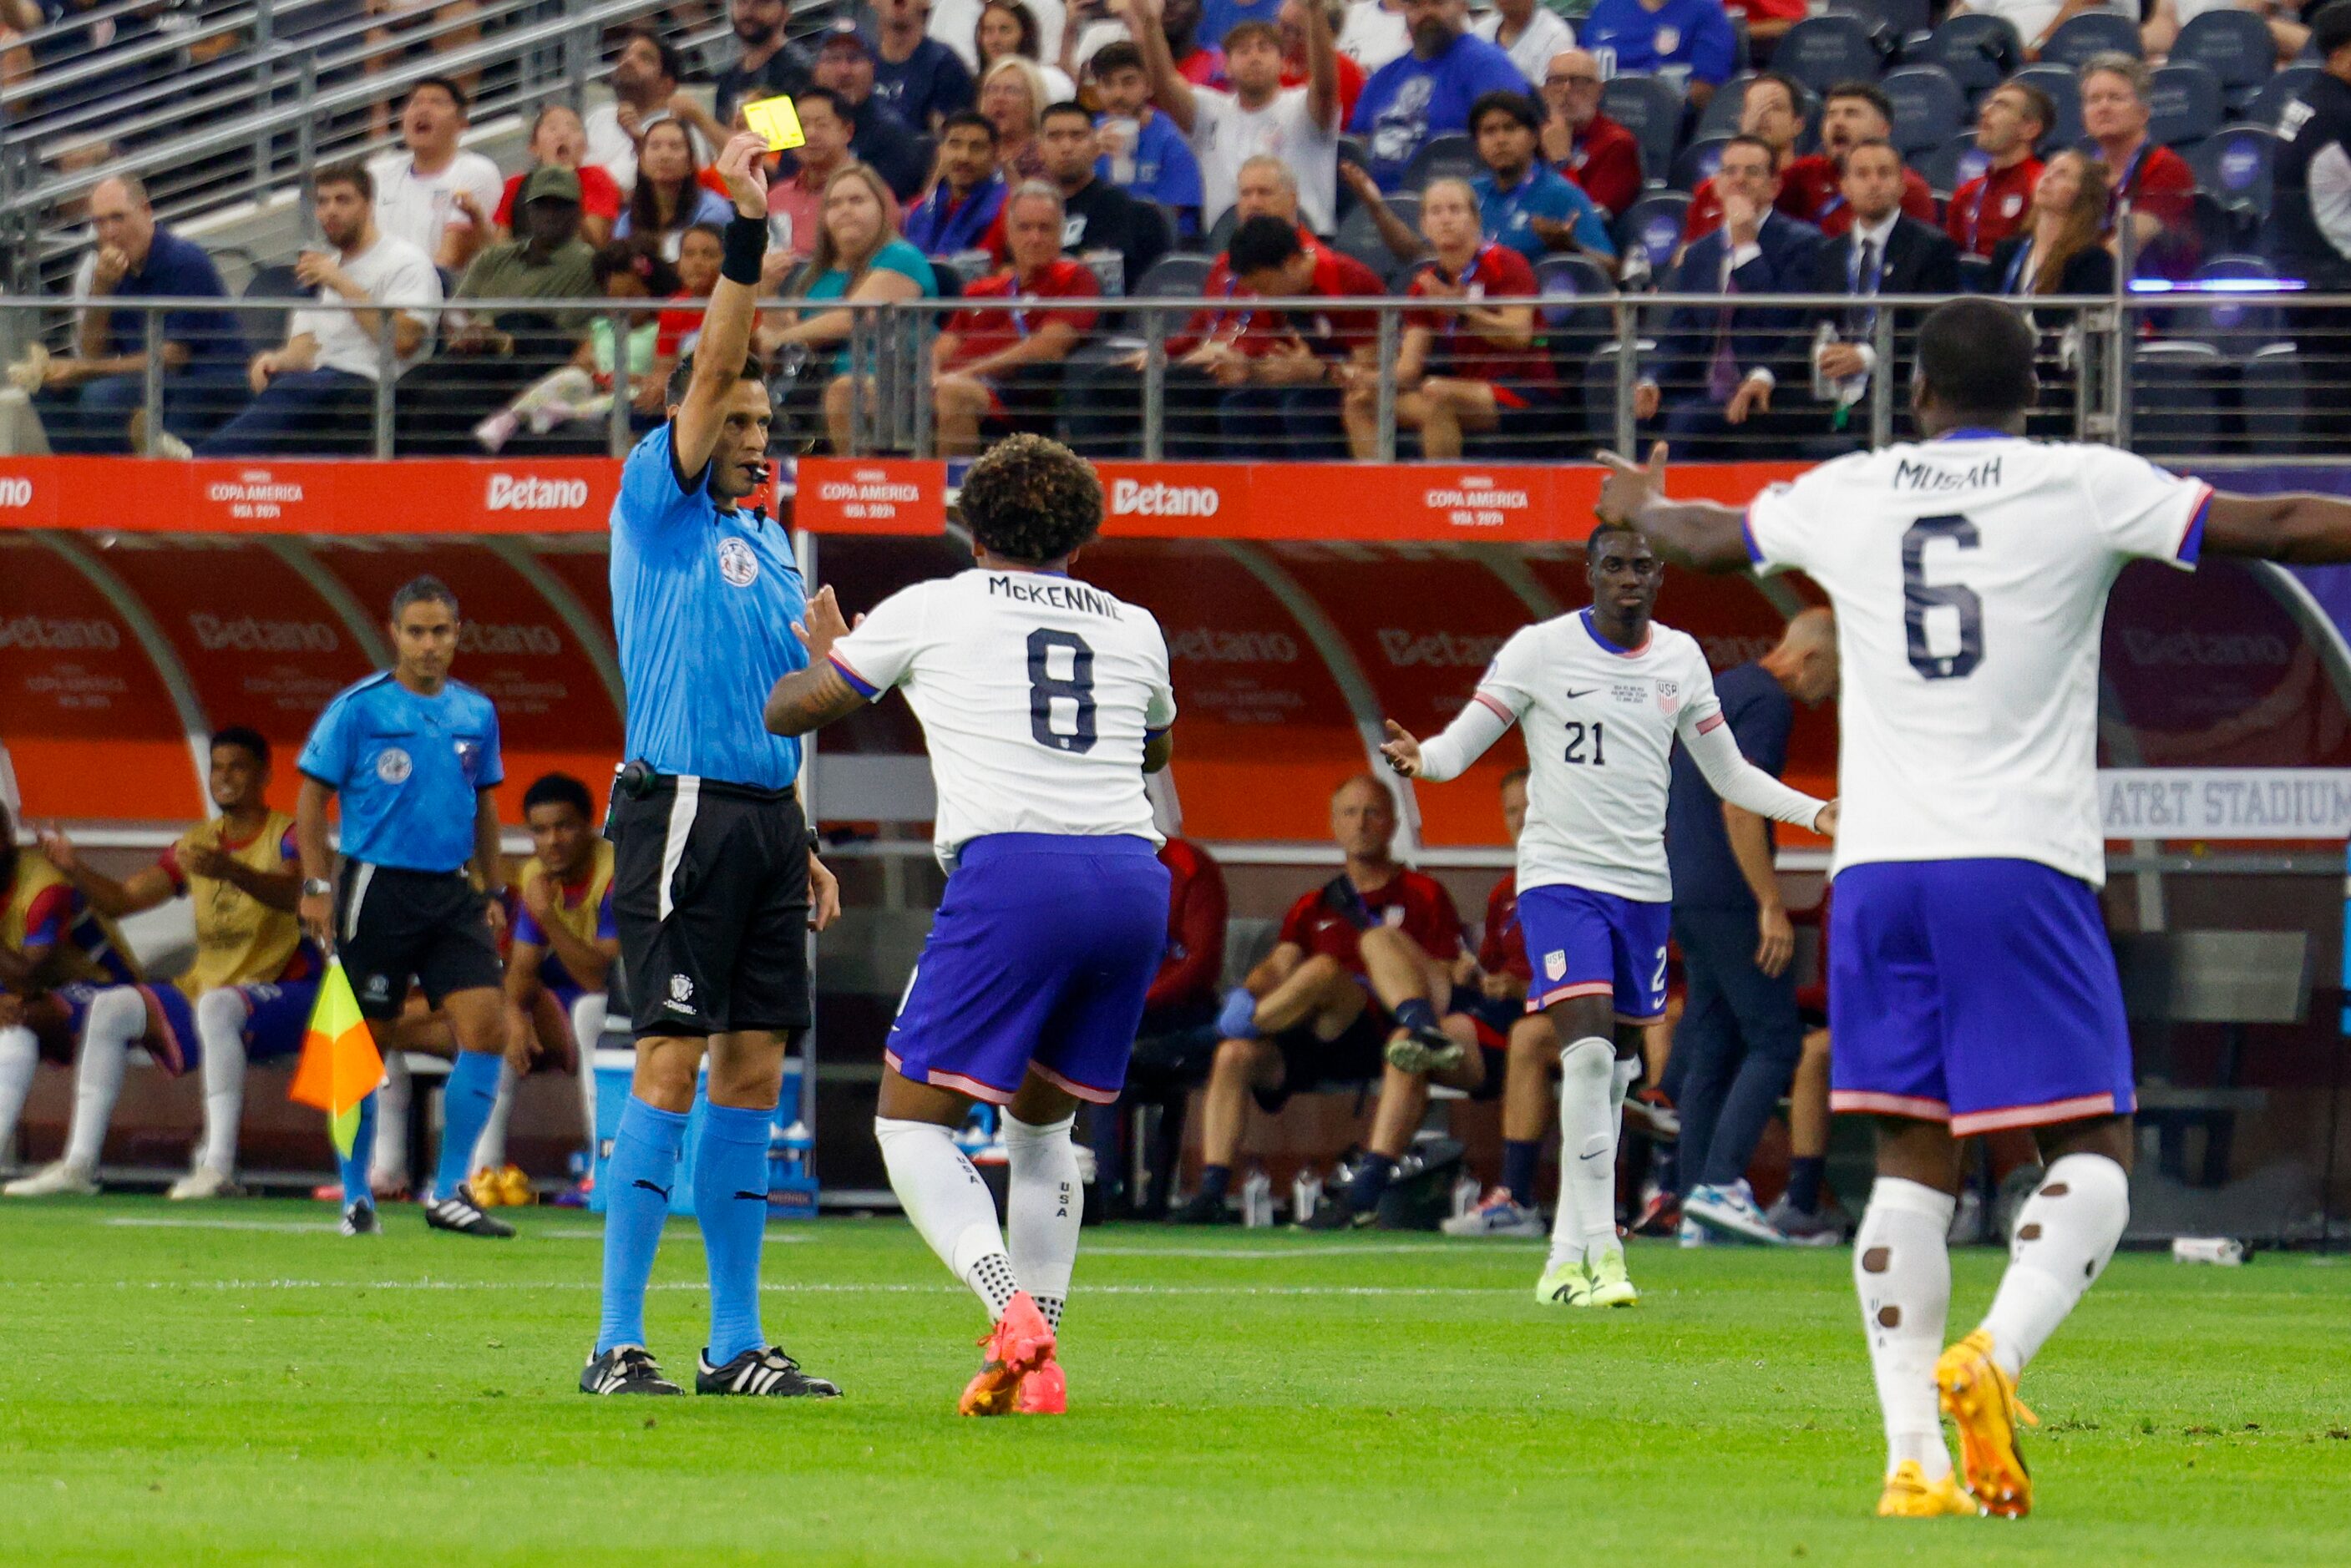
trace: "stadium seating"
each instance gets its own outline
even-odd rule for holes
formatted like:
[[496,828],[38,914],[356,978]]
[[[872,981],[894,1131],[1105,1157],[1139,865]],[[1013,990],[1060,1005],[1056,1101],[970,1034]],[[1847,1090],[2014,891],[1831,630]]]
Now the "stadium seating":
[[2073,68],[2044,62],[2023,67],[2008,79],[2034,86],[2049,95],[2055,111],[2055,122],[2040,144],[2043,155],[2079,143],[2083,139],[2078,76]]
[[2153,72],[2148,95],[2150,115],[2149,136],[2155,140],[2175,148],[2183,148],[2216,133],[2222,122],[2224,103],[2221,82],[2210,67],[2197,63],[2174,61]]
[[1157,259],[1129,293],[1139,298],[1181,298],[1199,294],[1214,264],[1211,256],[1174,252]]
[[1828,0],[1827,13],[1858,17],[1870,26],[1873,41],[1882,46],[1889,43],[1899,47],[1915,36],[1926,33],[1930,26],[1932,7],[1928,0]]
[[1677,191],[1695,192],[1698,186],[1716,172],[1729,137],[1712,136],[1690,141],[1675,159],[1670,188]]
[[1675,150],[1679,140],[1685,107],[1681,91],[1666,78],[1647,76],[1620,76],[1608,82],[1603,90],[1603,111],[1625,127],[1639,143],[1645,176],[1651,184],[1663,184],[1674,161]]
[[1876,78],[1882,65],[1867,24],[1855,16],[1834,14],[1810,16],[1795,23],[1782,39],[1772,56],[1772,69],[1790,77],[1818,94],[1841,82]]
[[1433,136],[1422,144],[1405,168],[1403,183],[1405,191],[1418,192],[1433,180],[1444,177],[1472,179],[1486,171],[1478,161],[1474,140],[1467,132],[1454,131]]
[[2242,108],[2276,73],[2276,48],[2264,18],[2254,11],[2220,7],[2203,11],[2184,25],[2169,53],[2170,63],[2198,63],[2213,72],[2232,108]]
[[2013,26],[2003,17],[1969,12],[1948,18],[1936,27],[1922,47],[1906,51],[1906,58],[1943,66],[1972,100],[1993,88],[2023,63],[2023,48]]
[[1682,192],[1656,192],[1642,197],[1618,219],[1614,232],[1620,255],[1630,255],[1637,249],[1654,274],[1664,274],[1678,246],[1683,224],[1691,198]]
[[2094,55],[2116,51],[2137,57],[2142,53],[2137,24],[2133,20],[2110,12],[2087,12],[2073,16],[2058,27],[2041,48],[2040,60],[2077,70]]
[[1944,144],[1961,130],[1968,116],[1965,97],[1958,82],[1941,67],[1933,64],[1905,67],[1888,73],[1879,84],[1894,106],[1891,140],[1907,156]]
[[1960,132],[1938,145],[1911,157],[1911,164],[1937,194],[1947,198],[1956,190],[1982,172],[1989,161],[1977,145],[1972,132]]
[[2194,148],[2188,156],[2201,190],[2242,222],[2256,223],[2270,204],[2272,171],[2277,139],[2274,132],[2258,124],[2241,124],[2226,127]]
[[2278,70],[2260,87],[2243,107],[2241,118],[2248,122],[2275,128],[2280,122],[2288,106],[2298,99],[2304,90],[2324,72],[2315,65],[2298,62]]
[[[1385,278],[1398,267],[1398,259],[1384,243],[1368,208],[1358,208],[1342,221],[1332,242],[1338,249]],[[1401,192],[1387,198],[1388,207],[1407,228],[1417,230],[1421,199],[1416,193]]]

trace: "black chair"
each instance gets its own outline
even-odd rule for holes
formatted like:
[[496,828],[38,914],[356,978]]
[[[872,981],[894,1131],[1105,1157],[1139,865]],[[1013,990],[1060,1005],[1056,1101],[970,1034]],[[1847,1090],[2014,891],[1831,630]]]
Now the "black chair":
[[2149,138],[2175,149],[2215,134],[2223,121],[2224,100],[2220,80],[2210,69],[2199,64],[2173,61],[2152,73],[2148,97],[2150,113]]
[[[1370,156],[1365,138],[1343,133],[1337,139],[1336,160],[1369,171]],[[1335,192],[1333,223],[1343,222],[1356,204],[1356,197],[1345,180],[1335,181]]]
[[2257,224],[2245,214],[2227,205],[2208,190],[2199,189],[2192,194],[2190,225],[2197,236],[2197,254],[2225,254],[2251,243]]
[[2055,120],[2039,144],[2043,155],[2078,144],[2083,139],[2078,74],[2065,66],[2043,62],[2024,67],[2009,79],[2038,88],[2049,96],[2053,105]]
[[1199,295],[1215,263],[1211,256],[1185,253],[1170,253],[1156,260],[1129,293],[1135,297],[1151,299],[1166,298],[1189,298]]
[[2277,274],[2265,259],[2250,254],[2217,255],[2198,268],[2193,279],[2199,284],[2242,284],[2250,286],[2245,293],[2219,292],[2184,296],[2177,307],[2168,312],[2168,331],[2179,337],[2210,344],[2227,357],[2242,363],[2258,350],[2286,337],[2285,312],[2270,297],[2258,291],[2263,285],[2276,283]]
[[1694,192],[1701,182],[1713,176],[1719,165],[1723,151],[1729,140],[1728,137],[1710,137],[1693,141],[1682,150],[1675,162],[1669,189]]
[[2134,447],[2142,452],[2182,454],[2210,451],[2221,419],[2223,394],[2232,379],[2229,357],[2205,341],[2164,339],[2138,344],[2133,353],[2131,385]]
[[2324,73],[2322,67],[2299,62],[2278,69],[2255,92],[2241,111],[2245,122],[2276,129],[2288,107],[2299,99],[2305,89]]
[[1604,86],[1602,110],[1625,127],[1638,140],[1645,179],[1653,183],[1662,183],[1672,164],[1684,115],[1684,98],[1679,87],[1667,78],[1654,76],[1619,76]]
[[2249,10],[2217,8],[2205,11],[2187,23],[2170,49],[2169,62],[2199,64],[2213,73],[2231,106],[2242,108],[2276,72],[2276,50],[2265,18]]
[[1795,79],[1818,94],[1842,82],[1874,80],[1882,68],[1882,56],[1872,41],[1871,26],[1857,16],[1832,14],[1805,16],[1788,30],[1771,54],[1772,69]]
[[2224,128],[2192,150],[2188,157],[2201,191],[2209,193],[2241,221],[2258,222],[2268,210],[2272,197],[2273,162],[2279,138],[2274,131],[2259,125],[2239,124]]
[[1990,160],[1976,144],[1973,132],[1962,132],[1911,158],[1908,162],[1928,182],[1931,190],[1945,198],[1983,172]]
[[1486,171],[1477,159],[1474,140],[1465,132],[1455,131],[1437,134],[1423,143],[1407,164],[1403,179],[1403,189],[1417,193],[1430,182],[1440,177],[1472,179]]
[[1545,299],[1562,302],[1545,305],[1538,314],[1541,327],[1563,366],[1581,362],[1598,343],[1614,336],[1614,317],[1608,303],[1616,294],[1615,285],[1604,268],[1587,256],[1553,254],[1539,262],[1534,268],[1539,291]]
[[1828,0],[1828,14],[1855,16],[1869,26],[1872,42],[1882,47],[1888,41],[1899,47],[1914,36],[1926,33],[1930,26],[1932,7],[1928,0]]
[[[239,328],[248,348],[256,353],[281,345],[286,341],[289,308],[248,305],[241,306],[236,312]],[[277,299],[308,299],[315,294],[302,286],[291,263],[256,266],[239,296],[246,301]]]
[[1681,233],[1691,198],[1686,193],[1662,191],[1645,195],[1625,211],[1616,223],[1614,234],[1620,256],[1630,256],[1637,249],[1645,257],[1653,275],[1666,273],[1681,244]]
[[1967,119],[1966,99],[1957,80],[1938,65],[1907,66],[1888,73],[1879,84],[1895,108],[1891,140],[1907,155],[1942,145],[1963,129]]
[[2137,58],[2142,55],[2141,42],[2137,21],[2110,12],[2090,12],[2077,15],[2060,26],[2043,46],[2039,57],[2043,63],[2056,63],[2076,71],[2091,57],[2101,53],[2120,52]]
[[2248,452],[2258,456],[2289,455],[2302,451],[2307,405],[2304,393],[2309,375],[2294,344],[2281,342],[2260,347],[2241,367],[2239,395]]
[[1745,93],[1755,76],[1752,71],[1742,71],[1729,78],[1719,88],[1700,112],[1691,131],[1691,140],[1729,136],[1740,132]]
[[2022,45],[2013,26],[2001,16],[1970,13],[1949,17],[1934,29],[1922,50],[1912,51],[1908,57],[1922,63],[1937,63],[1948,70],[1972,100],[1998,86],[2024,61]]
[[1221,254],[1228,248],[1232,234],[1238,223],[1239,218],[1237,207],[1228,207],[1210,228],[1203,243],[1206,249],[1211,255]]
[[[1398,266],[1398,259],[1384,243],[1368,208],[1358,207],[1342,222],[1332,242],[1338,249],[1385,278]],[[1385,198],[1387,206],[1406,227],[1416,231],[1421,201],[1416,193],[1401,192]]]

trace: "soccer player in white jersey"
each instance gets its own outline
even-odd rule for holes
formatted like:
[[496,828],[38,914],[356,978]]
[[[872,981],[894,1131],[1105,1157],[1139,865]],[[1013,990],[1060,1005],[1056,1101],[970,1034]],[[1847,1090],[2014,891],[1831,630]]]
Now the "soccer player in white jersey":
[[1761,815],[1833,832],[1835,808],[1786,786],[1743,760],[1720,711],[1706,656],[1690,636],[1652,621],[1663,566],[1636,529],[1604,523],[1586,544],[1592,606],[1514,633],[1445,733],[1423,743],[1391,721],[1384,753],[1399,774],[1438,783],[1458,776],[1515,722],[1523,724],[1531,768],[1529,811],[1516,848],[1520,925],[1532,975],[1526,1008],[1550,1016],[1561,1046],[1562,1180],[1550,1257],[1535,1291],[1539,1302],[1576,1306],[1627,1306],[1638,1301],[1617,1234],[1614,1200],[1617,1139],[1625,1095],[1638,1071],[1643,1028],[1664,1015],[1671,890],[1664,838],[1673,745],[1687,745],[1718,795]]
[[[1102,493],[1092,468],[1056,442],[1016,435],[977,460],[962,484],[960,508],[975,541],[973,570],[902,589],[848,629],[826,589],[811,604],[805,632],[811,667],[780,680],[767,707],[768,725],[780,734],[802,734],[900,687],[924,727],[936,788],[935,848],[950,879],[890,1037],[875,1128],[893,1186],[919,1233],[984,1302],[993,1321],[983,1366],[959,1401],[964,1415],[1062,1414],[1067,1386],[1054,1347],[1077,1251],[1082,1199],[1071,1128],[1077,1101],[1110,1105],[1123,1088],[1130,1047],[1164,950],[1170,885],[1143,778],[1167,764],[1175,711],[1166,644],[1150,613],[1068,576],[1071,561],[1101,524]],[[953,1139],[975,1099],[1000,1106],[1009,1161],[1008,1248],[989,1191]]]
[[[2022,434],[2035,397],[2032,332],[2008,305],[1973,297],[1941,305],[1922,322],[1913,399],[1924,441],[1841,459],[1737,508],[1666,499],[1662,445],[1646,469],[1610,454],[1602,515],[1637,525],[1671,559],[1713,571],[1802,569],[1831,596],[1843,667],[1840,796],[1830,949],[1834,1108],[1877,1117],[1877,1178],[1855,1241],[1855,1276],[1888,1444],[1880,1515],[2025,1514],[2032,1489],[2015,1446],[2016,1379],[2103,1269],[2126,1221],[2134,1082],[2122,998],[2095,893],[2105,868],[2094,772],[2104,601],[2125,563],[2147,558],[2191,570],[2202,553],[2311,563],[2351,558],[2351,504],[2313,494],[2226,495],[2109,447],[2030,442]],[[2034,1130],[2047,1165],[2042,1184],[2017,1213],[2009,1265],[1982,1324],[1938,1355],[1951,1288],[1945,1237],[1958,1188],[1961,1138],[2010,1127]],[[1955,1478],[1938,1421],[1938,1400],[1960,1434],[1961,1472]]]

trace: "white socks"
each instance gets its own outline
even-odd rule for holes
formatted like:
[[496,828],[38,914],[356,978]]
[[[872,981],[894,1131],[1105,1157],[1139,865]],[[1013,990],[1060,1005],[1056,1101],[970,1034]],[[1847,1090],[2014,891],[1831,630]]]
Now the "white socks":
[[384,1077],[379,1091],[377,1127],[370,1169],[371,1186],[380,1191],[398,1190],[411,1186],[409,1158],[411,1075],[403,1054],[395,1049],[383,1049]]
[[595,1074],[595,1053],[604,1029],[608,1012],[608,997],[603,992],[582,994],[572,1005],[569,1019],[577,1054],[579,1087],[582,1101],[583,1128],[590,1170],[597,1154],[597,1085]]
[[1616,1135],[1619,1098],[1614,1087],[1616,1075],[1614,1044],[1599,1036],[1585,1036],[1562,1047],[1561,1122],[1562,1172],[1549,1267],[1583,1259],[1617,1243],[1614,1211]]
[[1947,1233],[1956,1207],[1956,1199],[1920,1183],[1882,1176],[1876,1179],[1855,1240],[1854,1275],[1887,1439],[1887,1474],[1907,1459],[1918,1461],[1929,1483],[1939,1480],[1952,1469],[1939,1424],[1934,1366],[1942,1348],[1951,1290]]
[[2042,1183],[2019,1211],[2011,1241],[2011,1262],[1982,1325],[1993,1338],[1993,1359],[2012,1377],[2020,1374],[2105,1266],[2125,1229],[2128,1214],[2128,1177],[2119,1165],[2103,1155],[2072,1154],[2050,1165]]
[[891,1182],[911,1222],[949,1269],[971,1287],[987,1307],[991,1320],[998,1319],[1019,1287],[999,1228],[994,1199],[967,1157],[956,1147],[951,1128],[929,1122],[877,1117],[873,1125]]
[[20,1026],[0,1027],[0,1158],[5,1158],[15,1134],[39,1060],[37,1040],[31,1030]]
[[201,1073],[204,1094],[204,1130],[197,1166],[226,1179],[234,1174],[247,1061],[243,1033],[249,1015],[244,997],[234,988],[219,988],[198,996],[193,1007],[201,1055]]
[[509,1061],[500,1060],[495,1098],[469,1160],[468,1171],[500,1170],[507,1165],[507,1136],[519,1079]]
[[1052,1327],[1059,1329],[1077,1253],[1083,1212],[1082,1187],[1072,1137],[1074,1116],[1046,1125],[1026,1124],[1007,1113],[1001,1119],[1001,1135],[1008,1155],[1009,1179],[1008,1209],[1009,1254],[1018,1276]]
[[110,1119],[120,1096],[131,1043],[146,1035],[149,1028],[148,1004],[143,992],[128,986],[99,991],[90,1001],[85,1017],[76,1074],[76,1096],[62,1164],[86,1174],[97,1170]]

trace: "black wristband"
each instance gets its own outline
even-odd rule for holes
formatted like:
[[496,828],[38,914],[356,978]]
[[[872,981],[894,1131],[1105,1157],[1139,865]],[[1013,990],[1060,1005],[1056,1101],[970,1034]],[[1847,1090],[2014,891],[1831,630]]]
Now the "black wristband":
[[761,281],[762,260],[768,242],[768,225],[764,219],[746,218],[738,213],[726,226],[724,237],[724,251],[721,272],[724,278],[755,288]]

